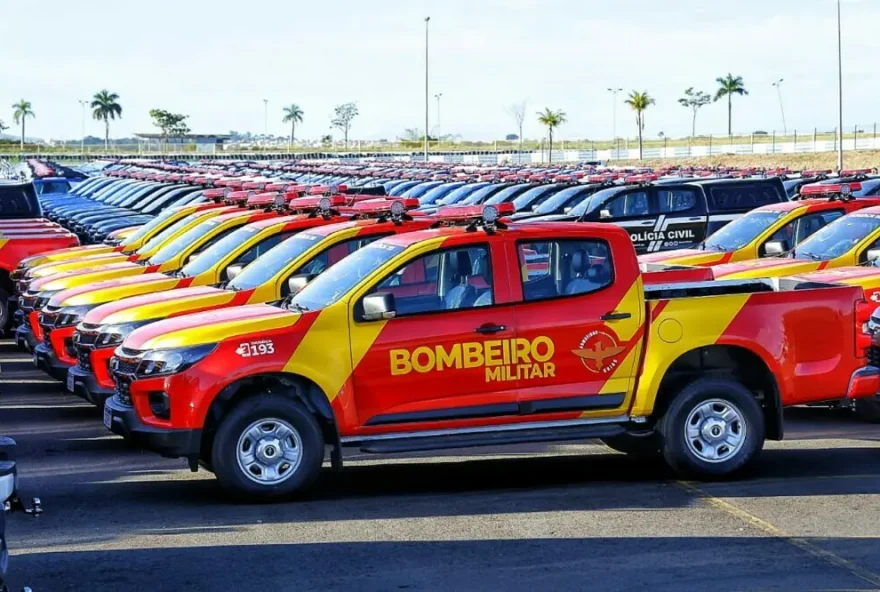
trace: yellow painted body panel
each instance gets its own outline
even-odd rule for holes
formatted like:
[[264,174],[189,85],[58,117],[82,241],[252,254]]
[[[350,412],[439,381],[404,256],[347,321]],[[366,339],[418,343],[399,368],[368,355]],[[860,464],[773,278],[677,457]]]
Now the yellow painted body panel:
[[[647,350],[644,366],[631,412],[631,416],[648,416],[652,411],[661,381],[671,364],[683,354],[700,347],[715,344],[748,300],[749,294],[717,296],[709,298],[686,298],[670,300],[657,317],[651,322],[648,340],[650,346]],[[668,323],[675,325],[679,338],[670,344]],[[652,307],[658,306],[653,302]]]
[[111,254],[113,251],[113,247],[101,244],[91,245],[66,248],[26,258],[22,262],[26,268],[32,268],[41,265],[52,263],[57,263],[74,260],[83,257]]
[[121,253],[110,253],[100,254],[92,254],[72,260],[66,260],[58,262],[52,262],[34,267],[30,270],[29,275],[35,278],[41,278],[66,272],[89,268],[99,265],[105,265],[127,261],[129,256]]
[[143,266],[131,263],[133,264],[106,269],[96,268],[89,268],[85,270],[80,270],[66,274],[60,274],[57,278],[53,278],[40,287],[40,291],[55,291],[67,289],[111,279],[126,277],[147,273],[147,268]]
[[210,293],[187,296],[173,297],[163,301],[126,308],[109,315],[100,322],[104,324],[114,324],[153,319],[163,319],[173,315],[221,306],[230,302],[234,297],[234,292],[218,289]]
[[181,281],[176,278],[168,277],[167,280],[153,281],[138,281],[117,286],[92,290],[72,297],[59,304],[66,306],[93,305],[116,301],[125,298],[172,289]]
[[212,313],[203,314],[204,324],[197,328],[189,328],[162,334],[147,341],[143,344],[143,349],[165,349],[206,344],[213,344],[241,334],[288,328],[293,327],[300,319],[302,315],[279,311],[285,313],[274,316],[257,320],[251,318],[226,320],[215,322],[211,321]]

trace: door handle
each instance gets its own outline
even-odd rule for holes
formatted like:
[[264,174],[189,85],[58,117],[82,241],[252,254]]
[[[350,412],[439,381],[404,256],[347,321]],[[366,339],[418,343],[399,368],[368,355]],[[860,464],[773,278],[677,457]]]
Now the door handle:
[[616,312],[612,311],[601,316],[600,319],[604,321],[609,321],[622,320],[631,318],[631,313],[621,312]]
[[475,332],[481,334],[492,334],[506,330],[506,326],[487,323],[475,329]]
[[691,217],[686,221],[693,222],[705,222],[707,218],[703,217]]

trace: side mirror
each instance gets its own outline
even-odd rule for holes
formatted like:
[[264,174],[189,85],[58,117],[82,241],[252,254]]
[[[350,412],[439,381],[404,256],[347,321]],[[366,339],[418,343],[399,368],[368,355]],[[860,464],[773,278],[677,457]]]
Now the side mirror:
[[771,256],[778,255],[782,254],[787,251],[785,243],[782,241],[768,241],[764,246],[764,252],[766,256]]
[[867,251],[867,261],[875,265],[876,266],[878,260],[880,260],[880,249],[871,249]]
[[228,266],[225,273],[227,281],[231,281],[241,274],[244,266],[239,264],[234,264]]
[[363,299],[363,319],[367,321],[393,319],[396,315],[396,305],[394,295],[388,292],[384,293],[370,294]]
[[600,220],[608,220],[612,219],[612,215],[609,209],[601,209],[600,212],[599,216]]
[[294,296],[302,290],[309,283],[317,276],[314,274],[299,274],[291,277],[288,281],[289,296]]

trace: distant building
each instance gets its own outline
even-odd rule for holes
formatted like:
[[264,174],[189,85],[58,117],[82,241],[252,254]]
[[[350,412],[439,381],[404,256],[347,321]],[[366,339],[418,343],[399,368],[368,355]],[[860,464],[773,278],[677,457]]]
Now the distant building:
[[162,134],[154,133],[139,133],[134,135],[140,143],[142,151],[160,151],[164,142],[168,151],[179,151],[186,152],[190,151],[202,153],[215,153],[223,150],[224,143],[232,137],[227,134],[189,134],[164,138]]

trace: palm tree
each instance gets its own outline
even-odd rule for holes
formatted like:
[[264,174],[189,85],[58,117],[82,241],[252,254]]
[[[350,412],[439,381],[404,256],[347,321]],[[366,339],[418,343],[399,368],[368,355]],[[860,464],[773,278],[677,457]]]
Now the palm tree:
[[3,121],[4,120],[0,120],[0,134],[2,134],[8,128]]
[[118,103],[119,95],[116,93],[112,93],[104,89],[94,95],[92,102],[90,106],[93,110],[93,118],[99,121],[103,120],[105,124],[105,150],[109,150],[109,130],[110,126],[109,121],[112,119],[116,120],[117,115],[121,120],[122,114],[122,108]]
[[15,123],[21,125],[21,141],[20,145],[22,151],[23,150],[25,138],[25,121],[27,117],[35,118],[31,102],[23,99],[11,106],[14,110],[13,117]]
[[297,122],[301,123],[303,120],[304,111],[296,104],[290,104],[292,105],[282,108],[285,115],[282,122],[291,123],[291,130],[288,148],[288,152],[291,152],[295,136],[295,126]]
[[720,77],[715,80],[720,86],[715,95],[714,100],[716,102],[720,99],[726,96],[728,100],[728,135],[732,137],[732,95],[749,95],[748,91],[744,87],[743,77],[739,76],[734,77],[730,72],[726,77]]
[[639,149],[639,159],[641,160],[643,156],[643,132],[645,125],[644,111],[651,105],[655,104],[655,100],[645,91],[641,93],[633,90],[624,102],[628,105],[636,112],[637,118]]
[[566,122],[566,115],[564,111],[560,110],[554,112],[550,108],[545,108],[544,112],[537,112],[539,124],[540,123],[548,128],[549,136],[549,162],[552,162],[553,130],[557,127]]

